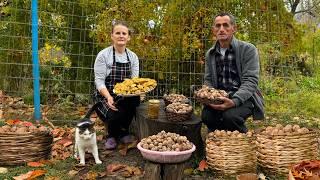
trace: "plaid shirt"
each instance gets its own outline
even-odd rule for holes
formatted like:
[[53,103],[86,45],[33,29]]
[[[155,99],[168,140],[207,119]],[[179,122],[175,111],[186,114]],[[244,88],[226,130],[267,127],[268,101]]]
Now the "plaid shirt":
[[228,48],[225,53],[224,57],[220,52],[220,48],[218,44],[217,43],[216,49],[217,53],[216,54],[216,60],[217,68],[216,66],[217,71],[218,85],[218,89],[222,89],[228,91],[226,92],[232,91],[236,91],[240,86],[240,80],[236,65],[235,53],[232,47]]

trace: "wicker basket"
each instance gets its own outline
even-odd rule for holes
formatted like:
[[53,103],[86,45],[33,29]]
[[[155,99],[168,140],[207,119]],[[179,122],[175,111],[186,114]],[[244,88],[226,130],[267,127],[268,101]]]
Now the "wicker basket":
[[217,98],[215,99],[201,98],[197,96],[195,96],[196,101],[203,104],[222,104],[223,102],[223,101]]
[[[188,99],[188,98],[181,94],[170,94],[168,95],[164,95],[163,98],[165,105],[166,106],[172,103],[177,102],[188,104],[191,102]],[[178,96],[179,98],[177,99],[172,97],[173,96]],[[171,96],[171,99],[170,97]]]
[[166,106],[173,103],[174,102],[178,102],[188,104],[190,103],[188,99],[186,98],[185,100],[177,101],[169,101],[168,99],[164,98],[163,97],[165,105]]
[[40,132],[38,133],[27,133],[23,134],[9,133],[0,133],[0,165],[21,165],[33,161],[37,161],[41,159],[46,159],[50,157],[53,138],[50,132]]
[[187,113],[178,113],[170,112],[165,109],[166,116],[168,121],[179,122],[190,120],[192,115],[193,111],[191,111]]
[[256,155],[254,141],[254,137],[241,137],[243,138],[235,137],[223,137],[219,138],[213,137],[208,137],[206,140],[206,157],[209,168],[216,172],[219,175],[225,175],[229,176],[244,173],[256,173]]
[[311,130],[307,133],[295,133],[283,135],[278,135],[258,134],[256,143],[257,145],[257,154],[258,164],[262,169],[266,173],[274,174],[287,175],[289,170],[288,167],[294,164],[303,160],[318,159],[318,150],[317,131]]

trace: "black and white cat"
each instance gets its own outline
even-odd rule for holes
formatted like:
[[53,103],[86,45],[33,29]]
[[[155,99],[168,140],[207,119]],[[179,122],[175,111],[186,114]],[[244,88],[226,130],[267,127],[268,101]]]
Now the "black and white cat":
[[89,119],[90,115],[94,109],[96,107],[95,106],[91,108],[87,114],[84,119],[77,123],[75,133],[74,158],[80,158],[80,163],[81,165],[85,165],[85,153],[86,151],[91,152],[95,160],[96,165],[97,164],[101,164],[103,162],[99,159],[98,150],[98,149],[96,137],[96,133],[94,127],[94,122],[93,122]]

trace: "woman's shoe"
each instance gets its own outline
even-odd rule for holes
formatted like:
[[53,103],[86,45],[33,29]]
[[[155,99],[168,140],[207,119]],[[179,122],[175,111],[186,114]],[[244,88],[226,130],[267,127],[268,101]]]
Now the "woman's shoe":
[[105,149],[109,150],[114,149],[116,148],[117,144],[116,140],[114,139],[116,138],[110,137],[112,138],[107,138],[106,142],[105,143]]

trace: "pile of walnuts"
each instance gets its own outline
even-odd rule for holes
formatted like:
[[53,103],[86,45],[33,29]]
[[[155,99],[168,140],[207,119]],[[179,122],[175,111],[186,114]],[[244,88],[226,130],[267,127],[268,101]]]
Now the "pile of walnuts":
[[299,134],[304,134],[309,132],[309,129],[304,127],[302,128],[298,125],[293,125],[289,124],[285,126],[281,125],[282,124],[277,124],[275,127],[269,126],[264,129],[261,133],[261,134],[266,135],[272,135],[270,136],[278,135],[282,135]]
[[162,152],[167,151],[183,151],[187,150],[192,149],[193,145],[191,142],[189,142],[186,136],[180,136],[179,134],[168,132],[162,131],[158,133],[158,134],[150,136],[141,140],[141,147],[152,151],[158,151]]
[[185,96],[181,94],[176,94],[173,93],[169,94],[164,94],[163,98],[165,101],[166,105],[170,104],[171,103],[177,102],[186,103],[188,102],[188,98]]
[[39,126],[32,125],[28,126],[24,126],[23,124],[18,124],[14,125],[5,125],[1,127],[0,128],[0,133],[14,133],[18,134],[35,133],[43,132],[47,132],[50,130],[46,127],[41,125]]
[[220,100],[216,98],[221,97],[227,97],[228,95],[226,91],[208,87],[209,86],[203,86],[203,87],[194,93],[195,97],[200,103],[204,103],[208,104],[210,103],[215,104],[219,104],[224,103]]
[[168,104],[170,105],[166,106],[166,111],[169,112],[181,114],[190,113],[192,110],[193,109],[191,105],[190,104],[186,104],[178,102],[174,102],[176,103]]
[[252,137],[253,135],[253,131],[249,131],[246,133],[241,133],[238,131],[237,130],[233,131],[218,130],[214,130],[216,131],[211,132],[208,134],[208,138],[229,138],[229,137],[233,138],[237,138]]

